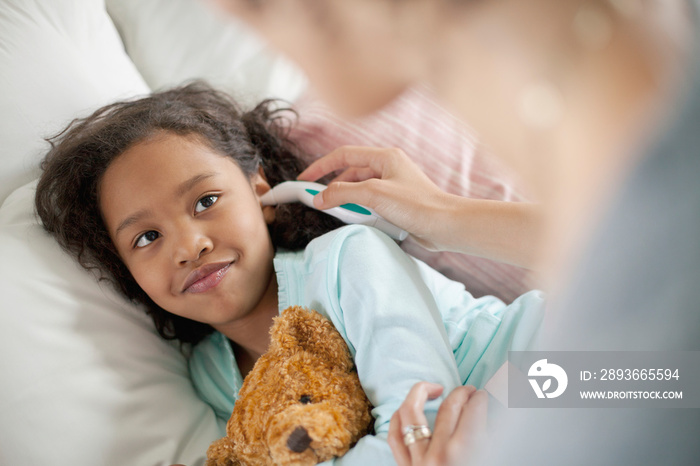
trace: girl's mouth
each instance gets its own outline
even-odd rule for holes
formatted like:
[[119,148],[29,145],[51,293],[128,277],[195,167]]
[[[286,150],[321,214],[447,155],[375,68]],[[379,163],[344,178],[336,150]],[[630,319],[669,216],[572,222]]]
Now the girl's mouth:
[[225,276],[233,262],[226,261],[206,264],[196,269],[189,274],[182,288],[182,293],[203,293],[217,286]]

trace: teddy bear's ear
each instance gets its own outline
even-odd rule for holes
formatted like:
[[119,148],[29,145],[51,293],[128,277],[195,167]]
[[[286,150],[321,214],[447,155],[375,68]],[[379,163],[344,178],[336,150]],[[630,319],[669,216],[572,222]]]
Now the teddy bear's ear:
[[238,461],[235,454],[233,441],[229,437],[224,437],[213,442],[209,447],[207,451],[207,460],[205,466],[242,466],[242,463]]
[[354,366],[345,341],[329,320],[317,312],[298,306],[293,306],[284,310],[282,314],[275,319],[275,323],[271,329],[271,350],[292,351],[301,350],[314,354],[340,368],[350,371]]

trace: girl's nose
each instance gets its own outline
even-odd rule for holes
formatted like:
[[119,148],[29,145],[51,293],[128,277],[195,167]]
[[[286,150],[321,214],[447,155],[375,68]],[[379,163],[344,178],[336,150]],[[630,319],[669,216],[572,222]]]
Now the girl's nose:
[[213,244],[211,239],[206,235],[201,232],[194,230],[188,230],[180,234],[177,244],[175,246],[174,258],[177,265],[184,265],[190,262],[197,261],[213,249]]

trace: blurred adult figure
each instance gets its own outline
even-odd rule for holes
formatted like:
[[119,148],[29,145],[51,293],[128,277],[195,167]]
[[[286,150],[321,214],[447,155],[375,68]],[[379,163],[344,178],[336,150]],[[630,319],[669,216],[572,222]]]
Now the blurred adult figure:
[[[378,109],[415,83],[428,83],[446,106],[468,123],[491,150],[517,170],[542,206],[544,226],[533,256],[553,299],[541,346],[542,350],[700,350],[700,69],[699,0],[271,0],[218,0],[226,9],[249,23],[303,67],[318,93],[343,114],[360,115]],[[483,464],[695,464],[699,457],[700,416],[696,410],[557,410],[508,411],[502,432],[493,440]],[[422,179],[413,165],[401,156],[377,158],[361,152],[338,150],[317,161],[301,175],[310,180],[340,169],[340,177],[315,202],[324,209],[351,201],[368,205],[431,247],[471,252],[473,236],[463,234],[475,204],[443,194]],[[446,429],[407,445],[408,453],[394,453],[400,464],[459,464],[467,452],[459,450],[449,458],[429,446],[455,437],[467,451],[471,444],[454,421],[452,432]],[[409,395],[405,408],[414,410],[435,392],[424,388]],[[462,419],[480,410],[481,400],[463,395]],[[475,249],[490,251],[487,243]]]

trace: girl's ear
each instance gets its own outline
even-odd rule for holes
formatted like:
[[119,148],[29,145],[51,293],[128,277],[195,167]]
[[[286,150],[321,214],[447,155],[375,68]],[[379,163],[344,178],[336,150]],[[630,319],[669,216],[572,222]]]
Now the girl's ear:
[[[258,199],[264,194],[268,192],[271,188],[265,176],[262,166],[258,168],[258,172],[252,175],[250,181],[251,181],[251,185]],[[260,202],[261,209],[265,220],[268,225],[275,221],[275,206],[264,206]]]

